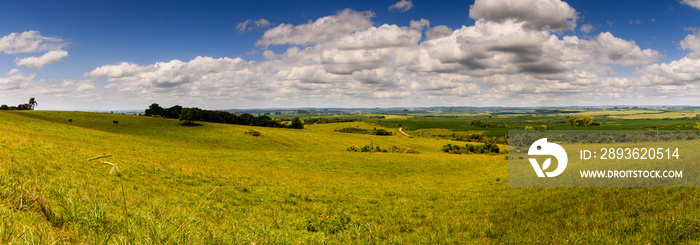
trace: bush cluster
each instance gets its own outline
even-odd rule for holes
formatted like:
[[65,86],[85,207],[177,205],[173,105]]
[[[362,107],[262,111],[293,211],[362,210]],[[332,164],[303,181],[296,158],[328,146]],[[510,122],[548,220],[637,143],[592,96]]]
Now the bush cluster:
[[420,152],[414,149],[407,147],[402,148],[397,146],[393,146],[390,148],[386,149],[382,149],[378,146],[372,146],[366,145],[362,147],[354,146],[347,148],[347,151],[356,152],[373,152],[394,153],[420,154]]
[[599,122],[595,122],[591,116],[586,115],[579,118],[577,120],[576,116],[569,116],[567,122],[571,124],[572,125],[589,127],[587,126],[599,126],[602,124]]
[[350,122],[354,122],[359,120],[355,118],[309,118],[304,120],[305,124],[314,124],[333,123]]
[[477,120],[473,120],[475,121],[471,121],[470,125],[478,127],[487,128],[513,128],[513,127],[507,124],[503,124],[490,122],[484,122]]
[[500,148],[495,144],[491,142],[487,142],[481,145],[471,144],[467,144],[463,147],[457,145],[447,144],[442,147],[443,152],[454,154],[475,154],[496,153],[500,153]]
[[250,128],[247,132],[246,130],[246,134],[253,136],[260,136],[262,135],[260,131],[255,130],[251,129]]
[[346,133],[368,134],[372,135],[387,136],[393,135],[393,132],[390,132],[383,129],[379,129],[375,128],[372,130],[368,129],[356,128],[349,127],[347,128],[337,129],[334,131]]
[[468,135],[452,133],[452,140],[456,141],[473,142],[483,143],[488,142],[504,144],[507,144],[505,137],[488,137],[481,134],[468,134]]

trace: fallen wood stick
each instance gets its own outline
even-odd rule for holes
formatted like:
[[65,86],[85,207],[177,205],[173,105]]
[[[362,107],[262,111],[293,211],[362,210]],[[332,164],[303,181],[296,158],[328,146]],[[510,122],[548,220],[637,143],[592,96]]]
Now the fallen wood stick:
[[103,155],[95,157],[88,159],[88,161],[90,161],[98,159],[107,157],[111,157],[113,155],[109,154],[106,154],[108,155]]

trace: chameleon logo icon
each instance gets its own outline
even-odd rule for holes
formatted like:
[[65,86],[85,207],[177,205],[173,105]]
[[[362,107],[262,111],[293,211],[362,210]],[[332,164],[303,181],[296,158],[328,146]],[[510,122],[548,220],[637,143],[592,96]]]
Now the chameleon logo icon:
[[551,162],[551,158],[547,158],[543,163],[541,167],[535,158],[528,158],[535,171],[538,177],[554,177],[559,175],[565,170],[568,161],[568,157],[565,150],[559,145],[555,143],[551,143],[547,142],[547,138],[541,138],[533,143],[529,149],[528,155],[533,155],[537,156],[542,155],[550,155],[555,157],[558,163],[557,168],[553,171],[547,172],[543,172],[550,166]]

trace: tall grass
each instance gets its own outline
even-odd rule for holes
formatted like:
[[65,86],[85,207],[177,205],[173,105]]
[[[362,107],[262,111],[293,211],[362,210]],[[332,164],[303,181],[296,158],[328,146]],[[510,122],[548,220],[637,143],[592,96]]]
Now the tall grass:
[[[340,127],[380,127],[359,122],[311,125],[302,130],[296,130],[202,123],[202,127],[180,127],[175,120],[94,113],[32,111],[28,112],[0,112],[0,242],[28,244],[64,243],[83,244],[274,244],[309,243],[313,244],[382,243],[690,243],[698,242],[698,191],[690,188],[507,188],[507,164],[504,155],[460,155],[440,153],[441,145],[461,143],[442,139],[399,136],[378,136],[333,132]],[[369,141],[376,145],[405,147],[418,150],[420,154],[354,153],[345,150],[350,145],[365,145]],[[109,162],[118,164],[119,171],[104,163],[105,159],[85,160],[109,153]],[[252,137],[244,133],[251,129],[259,131],[265,137]]]

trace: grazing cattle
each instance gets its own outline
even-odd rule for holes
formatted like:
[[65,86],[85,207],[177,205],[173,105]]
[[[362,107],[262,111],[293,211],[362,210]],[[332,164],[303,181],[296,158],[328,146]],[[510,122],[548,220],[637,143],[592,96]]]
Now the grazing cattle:
[[72,119],[68,119],[68,122],[72,122],[73,120]]
[[113,121],[113,124],[118,124],[118,121]]

